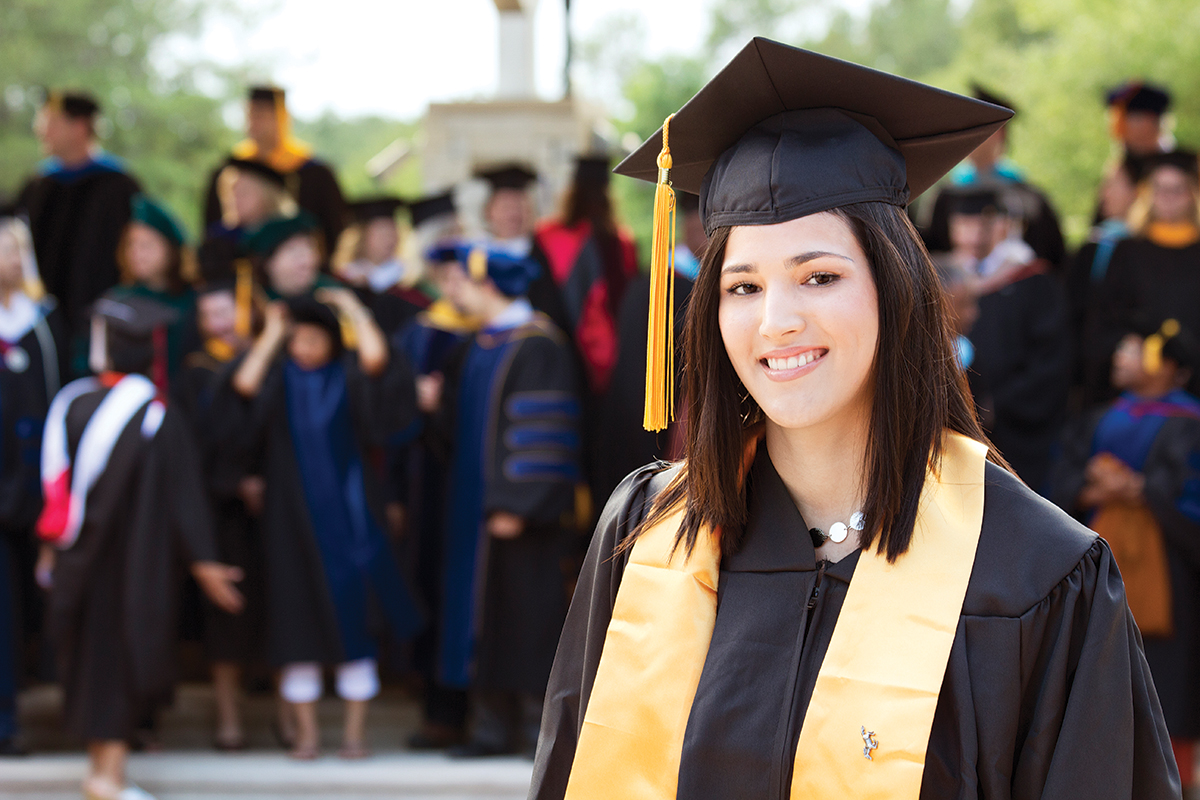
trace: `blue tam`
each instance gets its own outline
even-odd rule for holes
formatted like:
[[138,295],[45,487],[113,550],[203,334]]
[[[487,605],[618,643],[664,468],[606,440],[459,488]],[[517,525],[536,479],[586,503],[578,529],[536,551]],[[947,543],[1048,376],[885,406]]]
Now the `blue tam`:
[[509,297],[518,297],[525,294],[533,280],[539,276],[541,265],[529,256],[520,257],[505,251],[478,244],[462,243],[454,245],[444,245],[432,248],[427,254],[427,260],[438,263],[460,262],[472,280],[481,281],[485,278],[490,278],[500,292]]

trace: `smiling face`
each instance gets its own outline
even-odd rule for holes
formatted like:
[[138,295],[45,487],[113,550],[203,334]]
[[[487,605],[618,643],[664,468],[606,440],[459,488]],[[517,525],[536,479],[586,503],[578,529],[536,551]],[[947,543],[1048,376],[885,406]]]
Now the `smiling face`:
[[320,268],[320,254],[312,236],[307,234],[298,234],[285,241],[268,259],[265,269],[272,289],[284,297],[291,297],[309,291],[318,279]]
[[720,279],[719,326],[727,354],[739,378],[771,423],[785,429],[805,428],[838,420],[868,420],[873,396],[873,367],[879,335],[878,300],[870,264],[849,225],[839,217],[825,212],[774,225],[734,227],[727,241]]

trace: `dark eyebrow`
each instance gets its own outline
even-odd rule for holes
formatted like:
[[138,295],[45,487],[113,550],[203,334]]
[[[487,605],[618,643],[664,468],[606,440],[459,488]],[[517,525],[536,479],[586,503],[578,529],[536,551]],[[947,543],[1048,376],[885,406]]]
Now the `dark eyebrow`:
[[[791,258],[786,261],[787,268],[797,267],[814,260],[825,258],[835,258],[854,263],[853,259],[844,255],[828,251],[809,251]],[[723,268],[720,274],[752,273],[757,271],[753,264],[733,264]]]

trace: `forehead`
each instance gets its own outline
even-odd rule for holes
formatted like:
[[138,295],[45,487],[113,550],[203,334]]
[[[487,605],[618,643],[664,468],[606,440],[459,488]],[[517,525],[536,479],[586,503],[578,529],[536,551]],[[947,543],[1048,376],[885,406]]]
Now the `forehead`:
[[731,229],[725,250],[724,264],[784,262],[806,253],[825,252],[846,257],[856,261],[865,261],[865,257],[850,224],[842,217],[830,212],[822,212],[784,222],[768,225],[735,226]]

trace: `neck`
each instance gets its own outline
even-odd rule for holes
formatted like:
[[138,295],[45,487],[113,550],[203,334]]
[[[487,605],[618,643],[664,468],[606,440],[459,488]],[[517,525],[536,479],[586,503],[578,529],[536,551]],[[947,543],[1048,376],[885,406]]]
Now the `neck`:
[[11,307],[12,301],[14,296],[17,292],[19,287],[13,286],[0,286],[0,305],[6,308]]
[[[849,522],[850,516],[862,508],[866,491],[865,471],[868,434],[867,414],[847,414],[847,419],[801,429],[784,429],[768,422],[766,430],[766,444],[773,463],[807,525],[827,531],[834,522]],[[835,560],[858,547],[855,537],[851,536],[840,545],[827,541],[817,556]]]
[[481,316],[484,322],[485,326],[492,323],[495,320],[515,302],[515,298],[511,298],[501,295],[496,295],[495,297],[489,298]]
[[65,148],[60,152],[55,154],[63,166],[68,169],[72,169],[83,166],[91,160],[93,154],[90,142],[78,146]]

